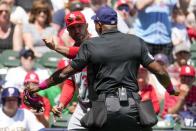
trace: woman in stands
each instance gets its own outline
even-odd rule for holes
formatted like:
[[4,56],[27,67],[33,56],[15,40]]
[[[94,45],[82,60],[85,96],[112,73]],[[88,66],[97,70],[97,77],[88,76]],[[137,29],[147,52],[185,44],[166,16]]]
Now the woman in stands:
[[10,9],[8,4],[2,1],[0,1],[0,52],[1,52],[6,49],[12,49],[16,51],[17,51],[21,50],[22,46],[22,38],[21,29],[21,25],[14,25],[14,24],[10,22]]
[[25,45],[29,48],[33,50],[36,56],[42,56],[40,55],[44,53],[49,50],[48,49],[44,44],[42,40],[44,37],[48,37],[52,35],[56,35],[57,33],[57,31],[53,28],[50,25],[52,18],[50,7],[48,3],[44,0],[37,0],[33,2],[32,8],[30,12],[29,23],[29,24],[24,25],[23,32],[23,38]]

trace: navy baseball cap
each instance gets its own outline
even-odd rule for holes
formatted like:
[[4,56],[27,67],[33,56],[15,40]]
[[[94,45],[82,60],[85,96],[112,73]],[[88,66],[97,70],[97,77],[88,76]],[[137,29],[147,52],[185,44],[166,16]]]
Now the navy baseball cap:
[[29,58],[27,57],[32,57],[34,60],[35,57],[34,52],[30,49],[23,49],[19,52],[19,56],[20,58],[22,57]]
[[116,25],[117,23],[117,15],[116,11],[108,6],[102,6],[104,7],[100,7],[96,13],[97,14],[92,17],[92,18],[95,22],[99,22],[105,24],[112,25]]

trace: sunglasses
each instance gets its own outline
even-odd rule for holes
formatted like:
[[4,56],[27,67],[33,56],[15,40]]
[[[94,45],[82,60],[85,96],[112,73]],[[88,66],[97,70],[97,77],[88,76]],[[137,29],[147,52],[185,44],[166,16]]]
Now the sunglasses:
[[82,21],[82,17],[78,15],[79,16],[71,16],[66,20],[70,23],[72,23],[74,21]]
[[0,10],[0,13],[1,15],[4,11],[7,15],[9,12],[8,10]]
[[38,9],[37,12],[37,14],[39,14],[43,12],[43,13],[48,14],[48,10],[46,9]]
[[119,5],[117,9],[121,11],[125,10],[127,12],[131,11],[130,10],[129,6],[127,5],[120,5],[120,7]]

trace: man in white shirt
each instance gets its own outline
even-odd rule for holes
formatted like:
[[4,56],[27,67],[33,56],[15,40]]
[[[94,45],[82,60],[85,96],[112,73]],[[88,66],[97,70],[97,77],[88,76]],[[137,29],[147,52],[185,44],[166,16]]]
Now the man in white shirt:
[[23,92],[24,88],[23,83],[24,85],[24,80],[27,73],[33,71],[39,76],[40,80],[40,81],[44,80],[49,77],[49,71],[45,69],[35,68],[34,69],[34,64],[35,56],[32,50],[28,49],[30,50],[23,49],[20,53],[20,58],[21,66],[9,69],[5,78],[6,83],[4,84],[4,88],[13,86],[14,87],[18,88],[20,92]]
[[25,109],[21,109],[19,108],[21,101],[20,94],[18,89],[13,87],[11,87],[4,89],[2,92],[1,101],[2,99],[2,108],[0,108],[0,130],[7,130],[12,131],[10,130],[19,131],[40,131],[44,130],[44,126],[40,123],[38,121],[32,112],[29,111]]

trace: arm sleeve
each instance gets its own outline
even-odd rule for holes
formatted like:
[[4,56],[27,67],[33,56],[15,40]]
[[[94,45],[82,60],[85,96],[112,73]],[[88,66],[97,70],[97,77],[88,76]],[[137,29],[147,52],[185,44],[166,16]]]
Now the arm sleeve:
[[88,45],[92,45],[90,44],[92,43],[84,42],[80,47],[79,51],[76,57],[71,63],[72,68],[76,69],[77,70],[82,70],[87,64],[88,66],[88,64],[90,57],[90,46]]
[[69,47],[69,54],[68,55],[70,59],[74,59],[78,53],[79,51],[79,47],[73,46],[74,47]]
[[145,67],[147,67],[147,65],[154,61],[154,58],[150,53],[143,40],[140,40],[141,44],[141,64]]
[[43,97],[44,109],[44,116],[48,118],[50,117],[50,111],[51,107],[50,102],[47,98]]
[[72,99],[74,95],[75,90],[75,86],[73,80],[71,80],[67,79],[64,83],[62,88],[62,92],[60,98],[60,103],[63,103],[66,107],[68,104]]

